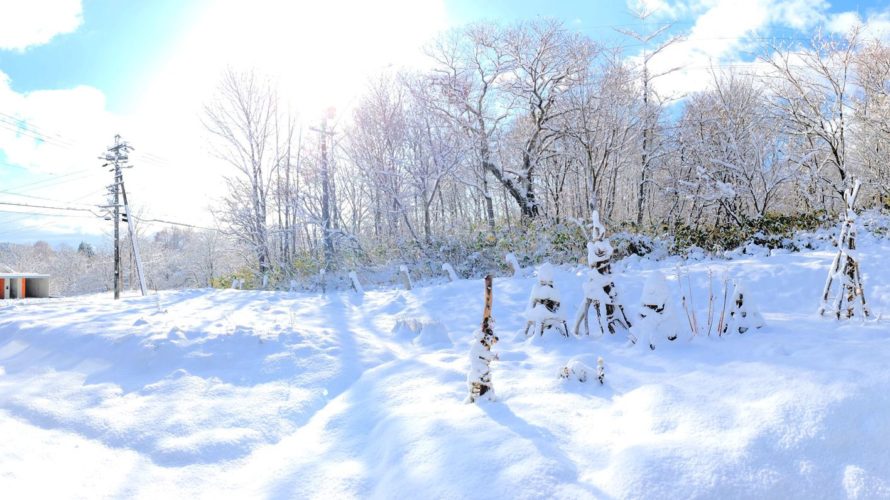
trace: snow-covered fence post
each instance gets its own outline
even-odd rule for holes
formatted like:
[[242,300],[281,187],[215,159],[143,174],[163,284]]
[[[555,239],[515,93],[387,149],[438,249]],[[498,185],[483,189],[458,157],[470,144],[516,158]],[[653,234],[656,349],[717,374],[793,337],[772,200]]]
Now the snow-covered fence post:
[[854,210],[854,206],[861,184],[860,180],[856,180],[853,186],[843,193],[846,206],[846,210],[837,241],[838,252],[834,259],[823,290],[822,301],[819,312],[823,316],[828,309],[831,290],[834,283],[838,284],[837,293],[831,304],[831,310],[837,319],[846,318],[852,318],[855,314],[868,318],[870,314],[864,293],[864,289],[860,272],[858,254],[856,250],[856,232],[855,223],[857,217]]
[[355,271],[349,271],[349,277],[351,281],[353,287],[356,292],[360,294],[365,293],[361,284]]
[[469,354],[470,367],[467,377],[467,383],[469,394],[465,402],[471,403],[484,396],[492,402],[496,398],[491,379],[490,362],[498,359],[498,355],[490,350],[499,339],[494,334],[492,327],[493,320],[491,316],[492,304],[493,279],[490,274],[485,277],[485,290],[483,316],[481,328],[475,332]]
[[601,385],[604,384],[605,373],[604,362],[603,357],[598,357],[597,362],[597,378]]
[[413,286],[410,275],[409,271],[406,265],[400,265],[400,273],[403,283],[405,290],[412,290]]
[[447,263],[442,263],[442,270],[446,272],[451,282],[455,282],[459,279],[454,269],[451,264]]
[[293,293],[297,291],[298,285],[297,281],[293,279],[291,279],[289,284],[289,288],[288,292]]
[[326,294],[326,270],[324,269],[320,269],[319,272],[319,283],[321,288],[322,294]]
[[548,263],[544,263],[538,269],[538,281],[533,287],[525,314],[527,321],[525,332],[526,336],[537,334],[542,335],[545,329],[555,325],[561,327],[561,333],[564,337],[568,337],[568,331],[565,319],[560,311],[561,301],[559,290],[555,287],[553,267]]
[[513,268],[513,277],[519,277],[522,273],[522,269],[514,253],[510,252],[505,255],[505,259],[508,264]]

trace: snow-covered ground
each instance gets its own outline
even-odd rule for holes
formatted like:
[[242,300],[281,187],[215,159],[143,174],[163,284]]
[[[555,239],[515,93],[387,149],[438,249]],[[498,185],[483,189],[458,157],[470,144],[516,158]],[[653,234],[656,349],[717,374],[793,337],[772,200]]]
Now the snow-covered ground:
[[[708,276],[743,276],[768,325],[764,329],[725,338],[685,335],[673,343],[662,340],[655,351],[614,338],[561,339],[550,331],[544,339],[519,339],[533,277],[495,279],[494,312],[500,359],[491,365],[499,402],[465,405],[468,343],[481,318],[483,284],[477,279],[400,291],[341,292],[324,297],[277,292],[191,290],[113,302],[107,295],[0,305],[0,490],[5,498],[124,497],[202,498],[543,498],[563,497],[678,498],[890,498],[890,320],[838,322],[815,315],[832,251],[811,252],[691,263],[627,260],[614,266],[621,293],[632,314],[643,284],[653,270],[663,271],[678,294],[677,269],[692,279],[698,313],[703,317]],[[885,264],[890,242],[863,238],[860,251],[868,297],[874,312],[890,314],[890,273]],[[572,357],[593,368],[599,355],[606,360],[606,384],[559,380],[558,371]],[[562,267],[555,274],[570,321],[581,301],[582,270]]]

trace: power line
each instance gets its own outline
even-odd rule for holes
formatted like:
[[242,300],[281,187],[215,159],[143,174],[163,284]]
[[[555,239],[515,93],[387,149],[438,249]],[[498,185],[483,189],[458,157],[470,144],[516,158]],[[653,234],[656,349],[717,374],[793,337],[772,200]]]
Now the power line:
[[30,120],[26,120],[7,113],[0,112],[0,121],[4,122],[16,127],[17,131],[27,132],[33,136],[39,136],[40,139],[48,142],[52,142],[65,147],[73,147],[75,144],[57,133],[46,132],[45,130],[41,131],[41,127],[34,125]]
[[[42,189],[50,186],[62,181],[64,178],[66,183],[76,179],[85,178],[95,174],[93,170],[84,169],[56,176],[53,173],[54,178],[42,179],[19,185],[5,190],[0,191],[0,193],[8,193],[12,194],[14,190],[19,190],[27,187],[33,189],[36,185],[50,183],[39,188]],[[68,178],[76,175],[78,176],[74,178]]]
[[37,208],[57,210],[68,211],[76,211],[87,212],[91,213],[97,217],[102,215],[97,214],[90,209],[71,207],[63,207],[42,205],[26,204],[22,203],[8,202],[0,201],[0,205],[16,206],[32,208]]
[[219,232],[220,230],[217,228],[213,228],[185,223],[171,221],[167,220],[159,219],[149,219],[136,216],[133,216],[133,218],[142,222],[167,224],[192,228]]
[[86,218],[95,218],[95,214],[92,216],[85,215],[67,214],[54,214],[42,212],[34,212],[20,211],[6,210],[0,209],[0,212],[5,213],[17,214],[32,215],[42,216],[59,217],[70,217],[77,218],[75,217]]

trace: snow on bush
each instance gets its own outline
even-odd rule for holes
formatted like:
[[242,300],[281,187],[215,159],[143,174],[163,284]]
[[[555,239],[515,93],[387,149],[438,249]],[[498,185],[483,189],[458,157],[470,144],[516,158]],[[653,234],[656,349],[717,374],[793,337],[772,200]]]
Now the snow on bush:
[[560,379],[571,380],[577,381],[583,383],[587,381],[590,374],[594,373],[590,368],[578,359],[571,359],[567,364],[560,369],[558,375]]
[[640,301],[638,317],[631,329],[639,342],[647,342],[650,349],[654,350],[658,339],[665,338],[672,341],[677,339],[679,330],[669,287],[665,276],[659,271],[652,271],[645,283]]
[[722,334],[733,333],[743,334],[752,329],[757,329],[765,326],[765,322],[756,305],[754,300],[747,292],[741,281],[738,280],[733,283],[732,287],[731,300],[728,305],[728,310],[725,316],[726,320]]
[[561,298],[559,290],[555,285],[553,265],[544,262],[537,270],[537,283],[533,286],[524,315],[527,321],[524,335],[543,335],[544,331],[556,327],[564,337],[568,337],[568,331],[564,316],[561,311]]

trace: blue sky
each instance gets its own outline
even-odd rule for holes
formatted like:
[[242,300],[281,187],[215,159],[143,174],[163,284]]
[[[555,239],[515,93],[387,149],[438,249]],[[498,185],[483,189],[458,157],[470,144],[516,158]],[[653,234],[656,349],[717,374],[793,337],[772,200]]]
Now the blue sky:
[[[0,70],[11,78],[11,88],[20,92],[44,89],[62,89],[84,84],[103,90],[109,111],[120,113],[131,112],[133,95],[139,91],[141,82],[159,67],[163,58],[176,50],[176,43],[192,22],[206,10],[215,8],[212,0],[153,0],[149,1],[85,0],[82,5],[82,23],[75,32],[56,36],[48,43],[21,51],[0,50]],[[627,3],[621,1],[595,0],[569,1],[539,0],[446,0],[445,5],[449,25],[458,25],[483,19],[506,22],[537,17],[552,17],[565,20],[569,25],[597,39],[621,39],[610,26],[637,23],[628,13]],[[887,7],[886,2],[875,0],[832,2],[824,12],[835,13],[855,11],[866,17]],[[697,18],[692,15],[681,15],[675,20],[678,32],[688,29]],[[790,28],[777,23],[768,28],[769,33],[788,33]],[[819,2],[804,1],[800,4],[814,4]]]
[[[213,222],[208,209],[221,194],[220,167],[201,144],[200,112],[224,66],[253,67],[273,77],[308,122],[330,104],[347,110],[368,77],[384,67],[422,65],[419,47],[438,31],[478,20],[512,21],[540,17],[554,17],[598,40],[627,40],[612,29],[617,25],[646,31],[628,12],[628,2],[617,0],[556,1],[526,0],[328,0],[323,2],[191,0],[32,0],[21,2],[0,0],[0,201],[87,208],[102,203],[105,175],[95,159],[118,132],[137,146],[136,167],[127,173],[133,196],[145,214],[199,224]],[[666,93],[697,90],[708,65],[751,60],[751,37],[777,36],[806,38],[817,27],[840,32],[857,20],[870,22],[882,37],[890,30],[890,6],[881,1],[768,0],[642,0],[653,9],[652,24],[675,22],[674,32],[689,33],[689,41],[665,53],[663,65],[683,64],[687,69],[662,82]],[[101,238],[108,224],[84,216],[63,218],[8,213],[25,208],[0,207],[0,240],[31,241],[38,239],[75,242],[80,238]]]
[[148,1],[86,0],[83,4],[82,23],[75,32],[58,35],[48,43],[20,51],[0,50],[0,70],[10,76],[12,89],[21,92],[44,89],[63,89],[85,84],[101,89],[105,94],[109,110],[122,113],[129,111],[127,103],[143,78],[157,67],[161,58],[175,48],[175,43],[182,32],[188,29],[189,20],[198,15],[207,2],[200,0],[154,0]]

